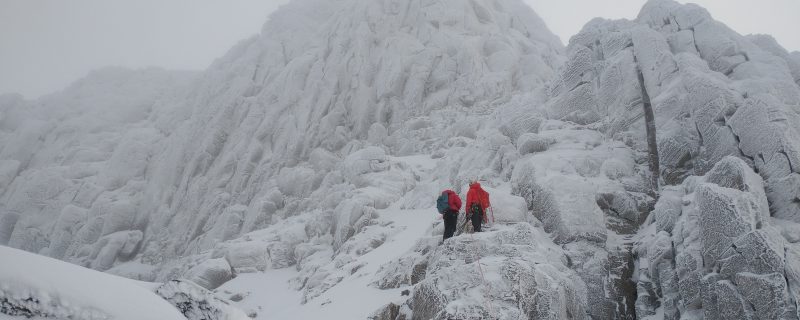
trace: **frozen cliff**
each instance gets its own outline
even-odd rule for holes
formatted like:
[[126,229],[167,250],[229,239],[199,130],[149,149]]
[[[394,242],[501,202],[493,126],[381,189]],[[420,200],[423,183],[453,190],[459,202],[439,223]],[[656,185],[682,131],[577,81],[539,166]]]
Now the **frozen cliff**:
[[[166,282],[157,292],[191,318],[206,308],[191,308],[212,290],[258,318],[495,319],[626,319],[695,317],[797,319],[800,290],[800,135],[800,60],[767,35],[740,36],[700,7],[666,0],[649,0],[636,20],[592,20],[564,48],[532,10],[518,0],[295,0],[273,14],[259,35],[241,42],[202,73],[104,68],[60,92],[32,102],[13,95],[0,96],[0,243],[101,271],[145,281]],[[445,241],[433,200],[443,188],[451,188],[464,197],[470,179],[479,179],[493,198],[493,223],[482,233],[461,235]]]

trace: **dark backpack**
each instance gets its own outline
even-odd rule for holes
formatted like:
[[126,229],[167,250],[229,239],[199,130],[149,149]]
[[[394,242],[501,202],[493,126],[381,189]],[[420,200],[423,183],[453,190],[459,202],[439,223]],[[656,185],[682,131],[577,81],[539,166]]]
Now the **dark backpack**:
[[445,191],[441,193],[441,194],[437,199],[436,201],[437,205],[437,209],[440,214],[444,214],[446,210],[450,208],[449,201],[448,193]]
[[476,215],[476,214],[481,217],[482,217],[483,213],[483,210],[479,203],[475,202],[473,202],[470,207],[469,210],[469,211],[470,216]]

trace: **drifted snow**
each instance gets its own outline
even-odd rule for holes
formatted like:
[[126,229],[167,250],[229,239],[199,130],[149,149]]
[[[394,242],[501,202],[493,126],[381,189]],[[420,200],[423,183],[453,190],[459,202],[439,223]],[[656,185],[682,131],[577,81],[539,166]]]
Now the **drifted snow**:
[[176,319],[185,319],[175,308],[143,285],[135,281],[79,267],[68,263],[6,247],[0,245],[0,254],[3,258],[3,262],[0,266],[0,301],[4,310],[10,309],[10,313],[3,315],[32,316],[39,318],[80,319],[149,319],[157,320]]

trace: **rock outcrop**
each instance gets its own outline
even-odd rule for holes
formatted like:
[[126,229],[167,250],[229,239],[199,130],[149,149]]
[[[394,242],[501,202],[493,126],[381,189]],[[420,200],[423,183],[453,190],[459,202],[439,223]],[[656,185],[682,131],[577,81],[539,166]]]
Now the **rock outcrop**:
[[669,196],[661,198],[655,208],[674,208],[657,210],[673,212],[654,215],[646,229],[640,233],[640,244],[637,249],[640,271],[638,286],[661,288],[654,294],[640,292],[639,312],[645,315],[653,312],[659,301],[667,316],[702,312],[709,319],[745,318],[760,319],[796,319],[798,296],[791,291],[793,273],[787,247],[792,245],[781,234],[768,214],[767,201],[762,182],[744,160],[727,156],[702,177],[691,177]]

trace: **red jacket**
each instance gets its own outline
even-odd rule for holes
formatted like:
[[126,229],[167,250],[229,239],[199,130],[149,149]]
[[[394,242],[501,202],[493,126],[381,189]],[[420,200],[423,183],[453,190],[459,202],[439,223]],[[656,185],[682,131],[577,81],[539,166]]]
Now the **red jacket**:
[[465,210],[469,213],[469,209],[473,203],[478,203],[481,207],[483,211],[483,220],[485,223],[488,222],[487,208],[491,206],[489,199],[489,194],[484,190],[483,190],[478,182],[474,182],[476,183],[470,185],[470,188],[467,194],[467,197]]
[[454,191],[450,190],[445,190],[445,194],[446,192],[448,196],[448,201],[450,208],[451,209],[456,212],[459,212],[462,204],[462,202],[460,198]]

